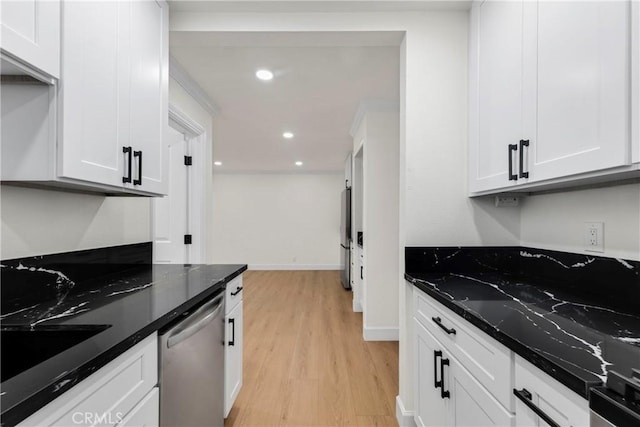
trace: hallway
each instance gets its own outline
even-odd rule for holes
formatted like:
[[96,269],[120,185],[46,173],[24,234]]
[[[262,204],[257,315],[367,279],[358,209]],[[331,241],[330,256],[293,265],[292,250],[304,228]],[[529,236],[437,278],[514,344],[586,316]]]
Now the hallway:
[[353,312],[351,308],[352,294],[341,287],[338,271],[247,271],[244,275],[244,335],[243,386],[234,406],[225,423],[225,427],[238,426],[396,426],[395,409],[395,398],[398,393],[398,342],[365,342],[362,337],[362,314]]

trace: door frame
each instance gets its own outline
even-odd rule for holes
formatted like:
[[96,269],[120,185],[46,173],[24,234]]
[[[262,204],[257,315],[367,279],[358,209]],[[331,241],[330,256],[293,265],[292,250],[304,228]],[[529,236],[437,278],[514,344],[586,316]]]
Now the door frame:
[[[168,122],[169,126],[184,135],[188,154],[194,158],[191,173],[187,175],[190,195],[187,210],[187,219],[190,233],[194,236],[193,242],[187,249],[189,263],[194,264],[204,263],[206,259],[206,230],[204,194],[204,159],[206,136],[206,129],[192,118],[170,102],[168,110]],[[155,212],[152,206],[152,217],[155,222]]]

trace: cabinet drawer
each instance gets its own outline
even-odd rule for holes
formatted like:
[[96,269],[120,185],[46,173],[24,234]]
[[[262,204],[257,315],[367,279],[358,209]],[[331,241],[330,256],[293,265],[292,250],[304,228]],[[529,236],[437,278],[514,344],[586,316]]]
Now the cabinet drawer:
[[[520,391],[525,390],[524,394],[530,394],[530,401],[559,425],[563,427],[589,426],[589,414],[588,401],[570,390],[559,382],[519,356],[515,357],[515,390]],[[515,406],[516,417],[518,426],[529,426],[546,425],[536,414],[519,399],[516,399]]]
[[80,383],[18,425],[23,426],[78,426],[93,425],[97,419],[102,420],[97,424],[114,426],[141,401],[157,383],[158,364],[157,359],[158,349],[157,334],[154,333]]
[[242,274],[227,283],[226,287],[225,304],[225,314],[230,313],[233,309],[243,298],[243,285]]
[[513,409],[512,381],[513,375],[513,353],[508,349],[479,330],[451,311],[419,291],[415,300],[415,316],[418,321],[423,324],[464,367],[505,407],[509,410]]

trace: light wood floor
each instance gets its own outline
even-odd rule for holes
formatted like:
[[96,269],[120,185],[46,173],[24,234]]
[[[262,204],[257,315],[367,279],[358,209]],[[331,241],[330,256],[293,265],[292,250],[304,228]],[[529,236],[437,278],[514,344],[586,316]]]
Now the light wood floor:
[[362,315],[351,310],[352,293],[342,289],[337,271],[249,271],[244,274],[244,336],[243,387],[224,426],[397,426],[395,415],[395,397],[398,393],[398,342],[365,342],[362,337]]

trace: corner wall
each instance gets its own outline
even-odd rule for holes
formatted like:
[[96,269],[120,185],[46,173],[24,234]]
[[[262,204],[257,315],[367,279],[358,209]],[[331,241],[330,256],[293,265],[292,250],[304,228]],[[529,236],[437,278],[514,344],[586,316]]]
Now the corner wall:
[[[635,260],[640,260],[640,184],[634,183],[590,189],[586,189],[528,196],[522,199],[521,216],[521,242],[523,246]],[[584,250],[584,222],[604,222],[604,243],[605,251],[601,253],[588,252]]]
[[150,218],[150,199],[145,197],[113,197],[2,185],[0,192],[1,244],[1,259],[8,259],[143,242],[151,241]]

